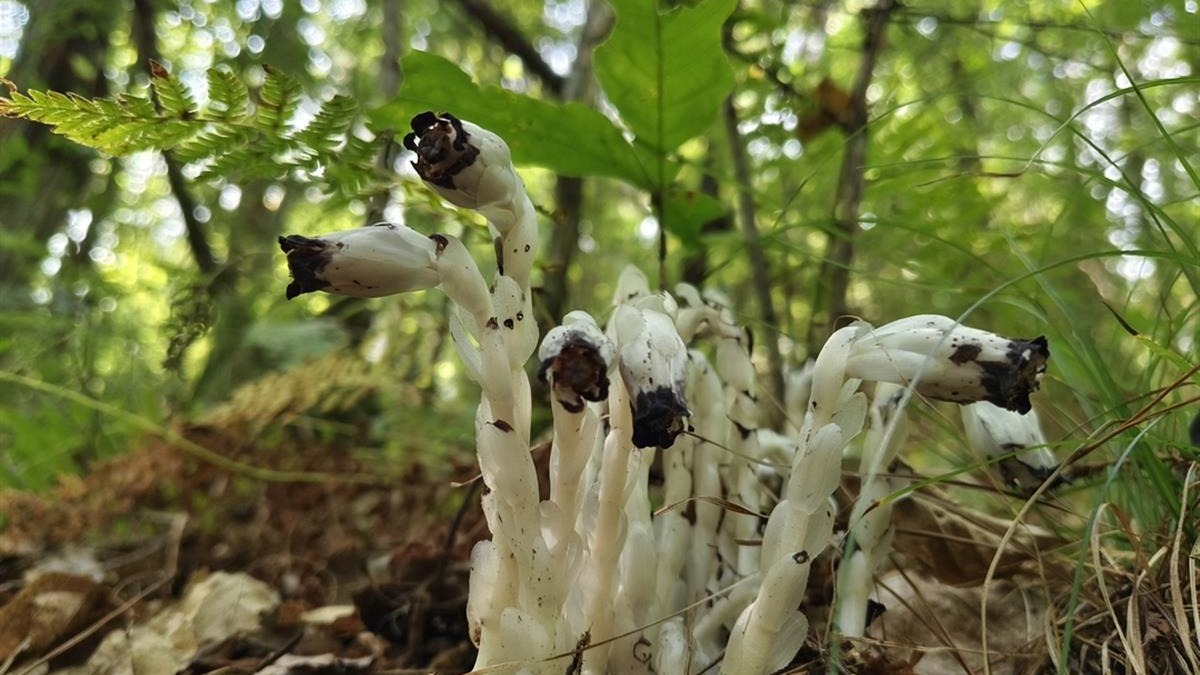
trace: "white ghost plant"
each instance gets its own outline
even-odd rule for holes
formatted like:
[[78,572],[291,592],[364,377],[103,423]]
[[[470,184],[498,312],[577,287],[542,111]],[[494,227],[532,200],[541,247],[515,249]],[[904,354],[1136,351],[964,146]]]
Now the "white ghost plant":
[[[924,397],[961,403],[985,401],[1013,411],[1003,425],[993,408],[963,408],[971,443],[993,457],[1002,449],[1035,473],[1048,465],[1025,414],[1048,355],[1045,339],[1009,340],[936,316],[910,317],[876,329],[861,322],[836,331],[805,373],[792,379],[786,406],[793,420],[787,434],[759,428],[760,402],[749,331],[735,322],[729,301],[682,284],[672,294],[651,292],[646,276],[632,266],[621,273],[606,327],[584,312],[571,312],[537,344],[530,278],[539,235],[534,211],[502,138],[447,113],[416,115],[403,144],[417,155],[413,165],[427,186],[452,204],[484,214],[495,238],[496,272],[490,283],[462,242],[443,233],[427,236],[402,225],[371,226],[312,238],[294,235],[279,239],[293,277],[288,298],[314,290],[366,298],[439,287],[455,304],[449,330],[466,372],[483,390],[475,421],[477,457],[487,491],[481,500],[492,538],[475,545],[466,612],[478,670],[527,673],[700,673],[720,662],[721,673],[759,675],[787,667],[808,634],[802,603],[813,560],[835,543],[833,494],[840,482],[843,453],[864,427],[867,431],[860,468],[866,477],[851,519],[855,546],[840,581],[846,602],[837,620],[848,635],[865,622],[866,587],[888,549],[892,529],[887,508],[869,508],[897,487],[881,476],[904,440],[895,393],[907,385]],[[525,368],[535,349],[553,417],[548,500],[542,500],[530,450],[531,390]],[[896,383],[874,385],[874,403],[861,391],[864,382]]]

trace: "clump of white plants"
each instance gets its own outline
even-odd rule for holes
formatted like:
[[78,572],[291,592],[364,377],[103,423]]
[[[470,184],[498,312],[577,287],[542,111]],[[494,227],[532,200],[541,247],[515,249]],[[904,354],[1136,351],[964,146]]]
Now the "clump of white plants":
[[[294,235],[279,239],[293,277],[287,297],[317,290],[365,298],[439,287],[454,302],[450,331],[466,372],[483,390],[475,421],[478,459],[484,483],[483,509],[493,538],[474,547],[467,612],[479,671],[536,673],[698,673],[721,661],[721,673],[758,675],[783,668],[793,659],[809,631],[803,600],[813,561],[837,541],[832,496],[840,481],[843,454],[865,427],[860,464],[863,480],[838,584],[841,606],[836,618],[843,635],[862,635],[874,572],[887,554],[892,531],[888,508],[870,508],[902,486],[883,475],[903,441],[902,402],[914,392],[928,398],[965,404],[983,401],[1007,415],[1026,414],[1049,353],[1044,339],[1010,340],[937,316],[912,317],[876,328],[860,321],[831,336],[788,404],[796,406],[795,433],[788,437],[761,428],[751,337],[724,303],[683,284],[673,294],[651,291],[644,276],[633,267],[622,272],[606,323],[576,310],[546,334],[538,350],[538,375],[548,383],[553,420],[548,499],[540,502],[538,480],[530,454],[531,389],[524,368],[537,346],[537,328],[532,320],[530,278],[539,233],[534,210],[500,137],[451,114],[416,116],[404,144],[417,155],[413,166],[428,186],[452,204],[482,213],[491,225],[498,260],[490,284],[462,242],[444,234],[425,235],[403,225],[384,224],[311,238]],[[973,439],[1003,445],[988,410],[975,409]],[[1028,454],[1037,441],[1023,438],[1017,461],[1043,469],[1046,457]],[[656,453],[662,469],[651,478]]]

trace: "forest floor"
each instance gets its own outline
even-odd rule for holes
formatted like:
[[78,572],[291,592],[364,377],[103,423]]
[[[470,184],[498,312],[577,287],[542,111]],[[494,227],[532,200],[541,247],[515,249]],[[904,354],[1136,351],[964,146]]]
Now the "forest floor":
[[[470,671],[475,652],[467,637],[465,609],[469,553],[474,543],[487,534],[475,489],[452,486],[446,468],[434,473],[416,465],[394,479],[367,485],[338,481],[337,476],[378,472],[379,458],[366,462],[348,449],[297,438],[270,451],[214,428],[192,427],[183,433],[189,439],[234,460],[312,474],[328,471],[328,482],[262,482],[202,460],[165,442],[156,442],[98,466],[83,478],[67,478],[48,495],[0,492],[0,512],[6,521],[0,533],[0,674],[7,658],[18,674],[45,663],[51,672],[89,661],[106,635],[153,622],[155,614],[190,602],[189,613],[235,613],[211,586],[204,588],[216,604],[188,600],[190,588],[222,571],[239,574],[219,577],[236,595],[261,593],[265,587],[245,584],[251,578],[265,583],[267,615],[258,628],[226,636],[216,644],[199,644],[215,630],[199,625],[169,635],[186,655],[186,672],[257,672],[286,654],[317,658],[309,663],[295,662],[287,672],[355,672],[369,668],[373,672],[413,668],[451,672]],[[67,603],[58,612],[35,612],[39,593]],[[32,569],[47,572],[41,582],[24,584],[21,579]],[[467,481],[475,474],[464,465],[458,475]]]
[[[332,477],[312,482],[268,482],[216,465],[163,440],[94,467],[84,478],[66,478],[48,495],[0,492],[0,673],[341,673],[466,672],[475,658],[466,624],[469,554],[474,543],[487,536],[470,465],[408,468],[402,476],[356,484],[335,476],[380,474],[381,459],[296,433],[270,450],[222,427],[194,426],[179,430],[184,438],[229,458],[258,466]],[[901,501],[897,508],[896,556],[907,561],[878,583],[886,609],[873,641],[848,644],[838,657],[845,672],[880,674],[979,672],[980,598],[985,587],[991,599],[987,616],[994,674],[1051,672],[1047,637],[1060,621],[1072,571],[1048,553],[1064,543],[1045,531],[1012,539],[1010,552],[994,557],[1006,522],[950,506],[934,497]],[[1106,621],[1110,609],[1125,613],[1134,578],[1115,566],[1107,601],[1096,599],[1093,586],[1086,584],[1076,610],[1077,640],[1097,654],[1122,651]],[[1143,657],[1166,666],[1179,655],[1171,612],[1147,594],[1137,621]],[[827,565],[815,567],[807,606],[817,627],[833,591]],[[817,634],[799,654],[793,673],[826,672],[830,656],[811,646],[825,644]],[[1083,656],[1068,672],[1092,672],[1097,660]],[[546,452],[535,450],[543,471]]]

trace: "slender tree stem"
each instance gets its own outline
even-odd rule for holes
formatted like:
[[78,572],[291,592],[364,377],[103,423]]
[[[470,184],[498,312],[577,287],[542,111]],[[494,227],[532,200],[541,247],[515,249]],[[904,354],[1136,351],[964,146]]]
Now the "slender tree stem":
[[[164,151],[162,155],[167,169],[167,177],[172,193],[179,205],[185,228],[186,239],[198,268],[207,277],[214,277],[219,267],[215,259],[205,226],[195,215],[196,201],[188,188],[187,182],[178,163],[169,152]],[[137,47],[139,64],[144,67],[155,61],[161,61],[155,29],[155,9],[151,0],[134,0],[134,13],[131,27]]]
[[[771,284],[768,265],[756,221],[757,215],[754,201],[748,156],[738,126],[739,121],[733,97],[729,96],[723,103],[723,115],[729,142],[734,173],[738,188],[737,207],[751,269],[751,279],[760,314],[766,334],[761,342],[767,350],[768,370],[765,381],[771,400],[783,402],[783,361],[776,336],[778,329],[778,319],[771,296]],[[764,406],[764,412],[768,418],[763,420],[764,426],[772,427],[779,421],[781,406]]]
[[[567,275],[578,247],[584,199],[584,180],[576,177],[558,176],[555,186],[555,226],[551,233],[547,248],[547,265],[543,280],[542,311],[539,316],[546,319],[543,325],[554,325],[561,319],[568,305]],[[560,98],[565,101],[587,101],[592,97],[592,56],[595,48],[610,31],[613,23],[613,14],[605,1],[593,0],[588,4],[588,13],[576,46],[577,55],[560,93]]]
[[890,14],[896,5],[895,0],[879,0],[875,7],[864,11],[866,26],[863,42],[863,53],[852,92],[845,127],[847,142],[840,169],[830,234],[816,281],[820,291],[808,336],[809,352],[813,353],[838,326],[839,319],[849,313],[846,296],[849,283],[849,274],[854,254],[854,244],[865,187],[864,167],[868,140],[867,93],[883,43]]

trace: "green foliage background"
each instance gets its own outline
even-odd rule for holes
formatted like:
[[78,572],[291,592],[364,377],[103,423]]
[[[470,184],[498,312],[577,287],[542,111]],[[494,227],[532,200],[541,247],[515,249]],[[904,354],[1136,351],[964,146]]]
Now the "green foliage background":
[[[0,73],[14,84],[0,126],[0,343],[0,483],[35,489],[135,443],[135,430],[103,413],[107,405],[162,422],[202,418],[240,385],[336,354],[358,354],[371,396],[353,401],[359,416],[297,408],[288,426],[414,457],[468,451],[472,395],[445,348],[445,304],[436,294],[363,302],[311,296],[283,303],[286,270],[273,242],[281,232],[317,234],[387,218],[405,220],[422,231],[451,231],[487,251],[483,230],[418,187],[395,143],[415,111],[448,109],[507,137],[553,240],[565,223],[558,176],[584,177],[575,263],[542,269],[544,280],[565,274],[571,307],[603,311],[623,264],[658,270],[656,228],[668,231],[667,282],[683,278],[701,260],[705,284],[736,300],[761,340],[777,341],[788,363],[801,364],[826,332],[818,271],[834,236],[843,153],[854,134],[868,134],[860,194],[846,301],[853,313],[876,323],[918,312],[944,313],[1013,336],[1048,335],[1054,357],[1039,408],[1063,458],[1132,418],[1084,458],[1144,523],[1162,523],[1177,511],[1176,462],[1195,456],[1185,431],[1194,412],[1197,312],[1200,130],[1200,16],[1194,2],[911,2],[892,10],[870,79],[866,129],[809,128],[838,111],[822,82],[849,93],[863,63],[865,6],[859,3],[695,2],[612,1],[614,21],[583,88],[603,96],[569,96],[498,42],[471,2],[379,1],[105,3],[83,0],[23,4],[6,0],[0,8]],[[560,77],[569,77],[588,9],[605,11],[603,2],[492,3]],[[943,469],[973,463],[935,408],[926,408],[928,427],[949,432],[923,446],[920,462]],[[750,265],[745,231],[727,223],[742,192],[751,196],[767,266]],[[750,300],[753,283],[768,284],[777,319],[768,325]],[[18,375],[103,404],[87,405],[19,384]],[[747,151],[751,172],[740,177],[730,159],[733,143]],[[729,97],[737,118],[732,139],[722,103]]]

